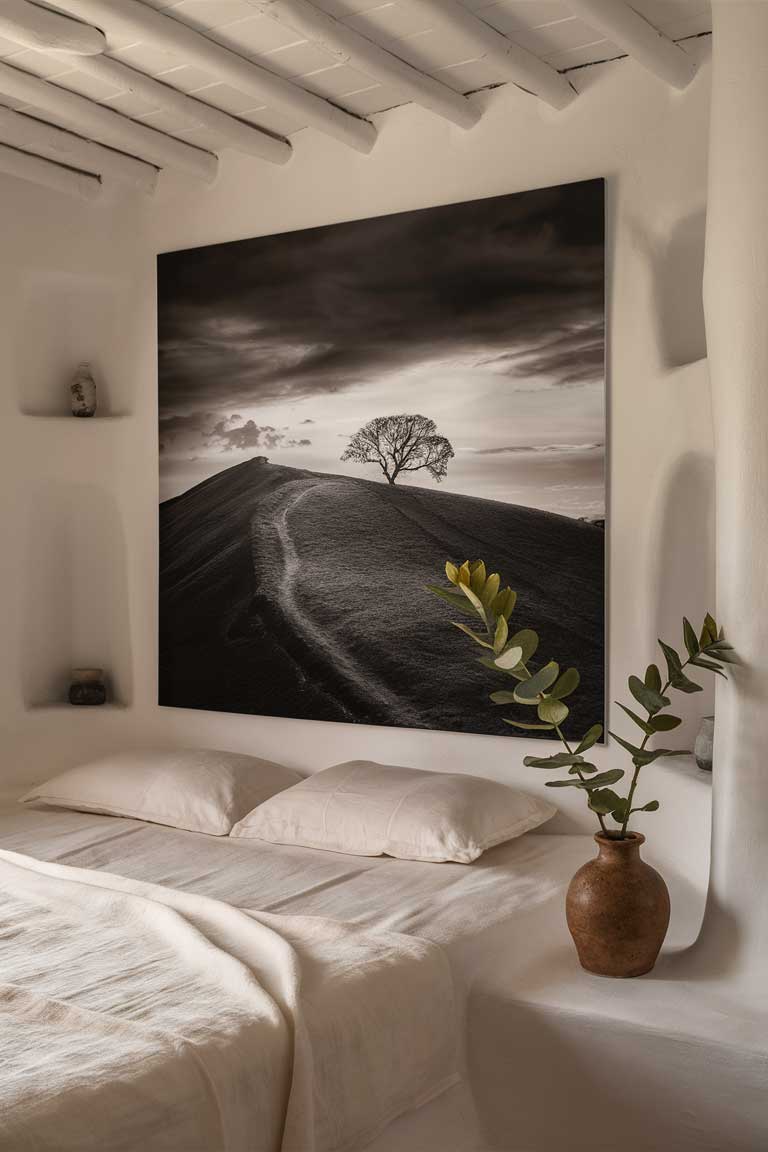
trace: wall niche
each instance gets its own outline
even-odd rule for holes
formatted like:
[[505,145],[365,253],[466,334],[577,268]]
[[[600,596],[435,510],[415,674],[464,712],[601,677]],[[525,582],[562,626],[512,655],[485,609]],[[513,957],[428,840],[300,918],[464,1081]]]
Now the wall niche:
[[[97,667],[105,669],[109,703],[114,707],[132,703],[132,670],[126,572],[125,537],[117,503],[109,491],[94,484],[69,484],[51,480],[30,492],[26,528],[26,544],[21,571],[21,678],[24,708],[47,708],[65,704],[73,667]],[[79,707],[78,712],[94,710]]]
[[80,363],[89,363],[97,384],[97,409],[95,418],[118,417],[131,414],[131,325],[126,323],[127,289],[125,282],[118,279],[59,271],[31,269],[20,284],[18,339],[16,360],[19,412],[36,417],[71,417],[70,382]]

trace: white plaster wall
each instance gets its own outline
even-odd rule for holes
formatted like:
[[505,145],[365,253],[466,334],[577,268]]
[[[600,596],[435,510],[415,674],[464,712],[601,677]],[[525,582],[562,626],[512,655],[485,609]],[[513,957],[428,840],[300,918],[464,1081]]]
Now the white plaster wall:
[[[525,740],[338,725],[165,709],[156,707],[156,524],[157,474],[154,255],[162,251],[594,177],[607,176],[610,467],[609,698],[624,695],[626,676],[652,659],[655,636],[675,637],[682,612],[698,618],[713,602],[711,418],[706,364],[702,359],[701,279],[706,178],[709,71],[707,62],[686,93],[674,92],[628,61],[574,73],[582,94],[570,109],[558,114],[510,86],[476,98],[488,104],[482,122],[469,134],[410,107],[377,116],[381,137],[372,155],[365,158],[312,132],[299,134],[292,163],[280,169],[228,152],[216,187],[192,192],[168,180],[157,203],[147,212],[129,205],[84,207],[11,181],[0,185],[2,263],[0,267],[4,550],[0,594],[6,619],[0,664],[5,780],[40,778],[94,750],[131,743],[201,744],[254,751],[310,771],[356,755],[429,768],[474,771],[541,789],[545,777],[520,764],[530,746]],[[58,347],[79,359],[91,312],[98,323],[95,357],[113,386],[112,408],[129,415],[84,426],[21,415],[18,399],[19,380],[36,404],[58,368]],[[110,666],[126,711],[27,710],[65,666],[70,654]],[[668,804],[643,826],[664,856],[681,821],[687,850],[704,869],[708,851],[705,805]],[[671,767],[659,767],[643,795],[664,800],[668,781],[681,781],[698,796],[702,786]],[[692,742],[698,716],[711,710],[710,691],[682,702],[690,719],[679,740]],[[584,827],[580,798],[567,793],[562,830]],[[74,283],[83,305],[74,317],[57,306]],[[598,752],[601,767],[624,762],[616,744]],[[47,309],[43,325],[27,302],[31,295]]]

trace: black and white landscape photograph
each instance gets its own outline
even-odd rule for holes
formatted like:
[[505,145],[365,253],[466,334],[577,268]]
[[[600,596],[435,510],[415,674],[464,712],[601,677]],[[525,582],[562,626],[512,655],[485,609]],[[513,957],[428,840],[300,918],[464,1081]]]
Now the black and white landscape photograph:
[[578,668],[582,683],[569,702],[574,733],[602,720],[604,708],[605,478],[604,181],[593,180],[164,254],[158,257],[160,512],[160,705],[353,723],[514,735],[488,694],[511,683],[480,663],[478,649],[451,621],[468,621],[426,588],[446,582],[445,564],[481,560],[518,594],[509,632],[530,627],[540,635],[538,658]]

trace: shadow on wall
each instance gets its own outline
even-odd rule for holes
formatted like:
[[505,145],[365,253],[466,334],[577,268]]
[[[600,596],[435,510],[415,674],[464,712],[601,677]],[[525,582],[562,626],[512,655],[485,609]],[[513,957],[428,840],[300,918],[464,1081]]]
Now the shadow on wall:
[[632,228],[635,242],[648,259],[651,270],[657,341],[665,368],[679,368],[706,358],[707,352],[702,291],[704,265],[706,213],[702,208],[677,222],[667,235],[653,235],[636,223]]
[[[663,510],[657,542],[654,551],[656,557],[654,633],[679,650],[683,650],[682,631],[682,615],[688,616],[695,627],[699,626],[706,611],[714,611],[714,461],[710,455],[691,452],[683,455],[675,462],[665,480],[665,492],[661,499]],[[675,692],[672,710],[697,721],[698,717],[712,712],[713,687],[711,674],[700,676],[704,691],[688,696]],[[662,659],[661,672],[665,671],[661,652],[655,654]]]
[[21,679],[24,705],[28,708],[66,701],[72,667],[103,667],[107,674],[111,698],[128,705],[132,698],[132,673],[124,532],[117,503],[109,493],[95,485],[50,483],[32,491],[27,518],[26,560],[20,598],[23,616]]

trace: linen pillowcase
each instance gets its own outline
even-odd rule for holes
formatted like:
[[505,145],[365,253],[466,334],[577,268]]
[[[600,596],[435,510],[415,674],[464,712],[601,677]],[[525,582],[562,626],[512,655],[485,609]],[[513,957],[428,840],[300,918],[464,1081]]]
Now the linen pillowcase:
[[231,833],[232,837],[257,838],[274,843],[296,845],[364,856],[388,855],[405,860],[471,863],[488,848],[518,836],[544,823],[556,813],[554,805],[491,780],[468,775],[438,773],[365,761],[354,761],[337,765],[309,777],[293,787],[271,798],[236,824]]
[[76,810],[132,818],[211,835],[227,836],[235,822],[274,794],[294,785],[302,779],[298,773],[284,766],[249,755],[210,750],[153,750],[139,749],[110,755],[73,768],[34,788],[20,799],[21,803],[39,803]]

